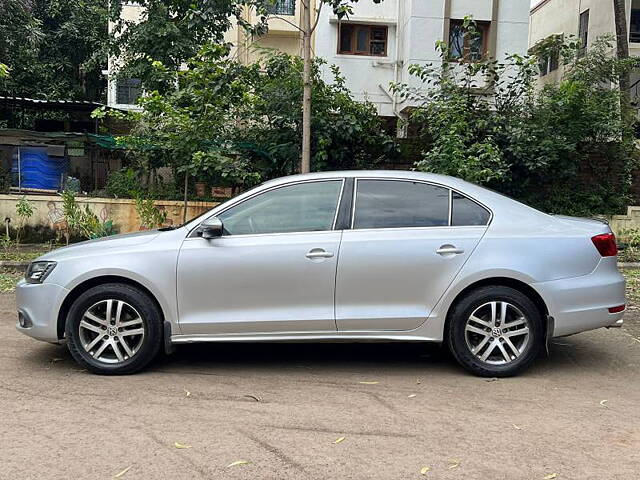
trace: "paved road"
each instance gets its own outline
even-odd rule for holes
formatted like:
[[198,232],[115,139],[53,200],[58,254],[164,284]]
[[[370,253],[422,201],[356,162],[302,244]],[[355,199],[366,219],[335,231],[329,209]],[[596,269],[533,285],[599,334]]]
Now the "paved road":
[[[558,479],[637,479],[640,471],[640,343],[626,330],[601,330],[555,341],[549,358],[541,358],[529,372],[517,378],[489,381],[467,375],[438,349],[407,345],[242,345],[186,347],[170,358],[156,363],[147,373],[126,377],[97,377],[80,370],[63,348],[30,340],[15,332],[13,296],[0,294],[0,479],[109,479],[131,466],[119,479],[483,479],[542,479],[555,472]],[[419,471],[427,465],[432,469],[423,477]],[[227,466],[242,459],[250,464]],[[176,448],[175,442],[192,448]]]

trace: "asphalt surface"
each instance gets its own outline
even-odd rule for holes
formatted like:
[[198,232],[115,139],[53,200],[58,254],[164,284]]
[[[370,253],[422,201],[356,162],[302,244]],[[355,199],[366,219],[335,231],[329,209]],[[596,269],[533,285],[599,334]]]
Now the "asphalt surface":
[[[640,477],[640,343],[631,329],[601,330],[555,340],[548,358],[540,358],[531,370],[516,378],[490,381],[465,374],[440,348],[406,344],[328,345],[233,345],[185,346],[172,356],[154,363],[146,373],[126,377],[98,377],[81,370],[63,347],[41,343],[23,336],[14,329],[15,316],[13,294],[0,295],[0,479],[435,479],[635,479]],[[628,316],[629,325],[640,324],[638,311]]]

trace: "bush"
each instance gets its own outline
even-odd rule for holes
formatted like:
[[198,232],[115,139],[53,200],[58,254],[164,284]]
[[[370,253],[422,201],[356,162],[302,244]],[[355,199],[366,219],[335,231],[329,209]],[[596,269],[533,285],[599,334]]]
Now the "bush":
[[110,173],[110,174],[107,180],[106,188],[107,194],[116,198],[134,198],[143,192],[139,182],[137,173],[132,168],[124,168],[118,171]]
[[91,239],[108,236],[117,233],[111,220],[101,222],[95,214],[90,209],[86,204],[83,208],[78,204],[73,193],[68,191],[62,193],[64,215],[71,232],[85,239]]
[[[536,89],[537,61],[535,57],[510,56],[504,63],[488,59],[473,63],[448,62],[448,46],[442,42],[438,45],[443,61],[443,66],[410,66],[410,72],[422,81],[423,87],[418,89],[403,85],[394,85],[394,89],[419,104],[409,119],[422,147],[422,159],[415,163],[417,170],[448,174],[486,185],[548,212],[582,215],[615,213],[625,206],[630,183],[630,175],[637,153],[629,134],[631,128],[620,115],[620,92],[612,87],[619,72],[633,67],[639,60],[622,61],[609,54],[613,47],[611,38],[601,38],[596,41],[584,55],[578,55],[574,42],[568,41],[560,47],[566,65],[564,77],[559,83]],[[467,18],[466,23],[471,36],[473,22]]]

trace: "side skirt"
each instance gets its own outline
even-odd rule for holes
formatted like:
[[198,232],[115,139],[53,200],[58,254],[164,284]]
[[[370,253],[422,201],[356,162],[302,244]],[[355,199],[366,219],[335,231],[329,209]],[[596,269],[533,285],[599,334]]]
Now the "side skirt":
[[299,343],[310,342],[326,343],[393,342],[440,342],[441,340],[404,332],[377,332],[325,332],[303,333],[291,332],[276,334],[269,333],[259,334],[223,334],[213,335],[209,334],[201,335],[171,335],[171,343],[194,343],[217,342],[264,342]]

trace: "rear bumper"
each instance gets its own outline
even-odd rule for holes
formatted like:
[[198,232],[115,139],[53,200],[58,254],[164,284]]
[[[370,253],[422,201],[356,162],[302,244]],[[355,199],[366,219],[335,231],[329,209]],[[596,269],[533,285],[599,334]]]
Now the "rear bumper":
[[598,328],[621,326],[624,311],[616,313],[609,313],[609,308],[625,304],[625,282],[624,278],[617,269],[615,257],[606,257],[601,259],[597,267],[592,273],[583,276],[546,282],[536,283],[531,285],[542,297],[545,301],[549,310],[549,314],[554,318],[554,326],[553,337],[564,336]]
[[18,331],[39,340],[50,342],[59,342],[57,327],[58,313],[64,299],[69,291],[61,286],[49,283],[37,284],[28,284],[23,280],[18,283],[16,290],[16,300],[18,315],[23,317],[24,326],[17,323],[16,327]]

